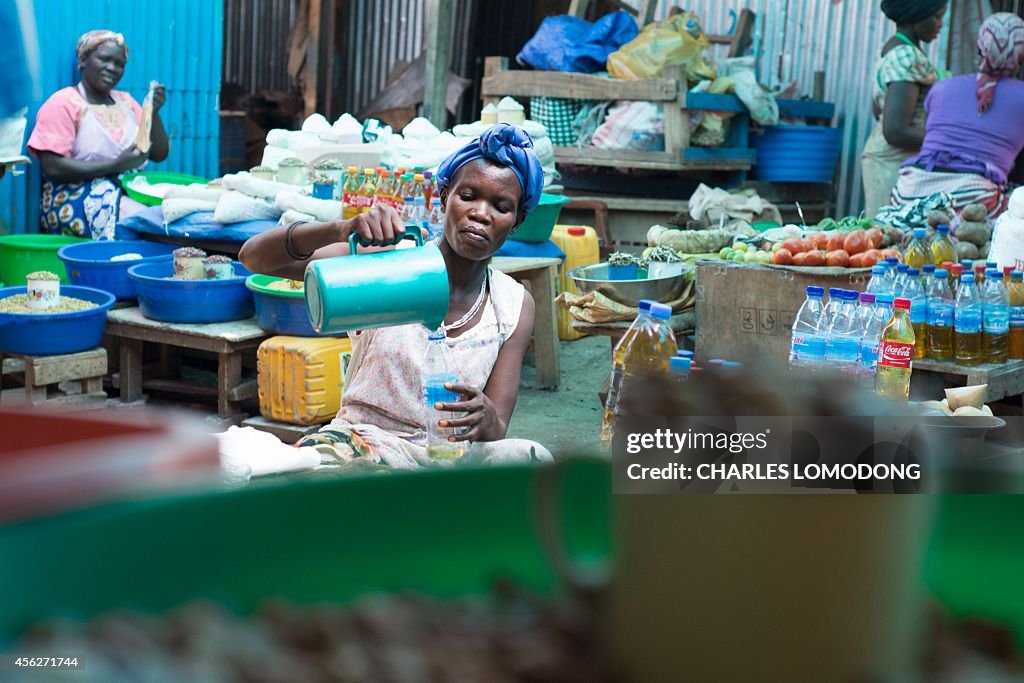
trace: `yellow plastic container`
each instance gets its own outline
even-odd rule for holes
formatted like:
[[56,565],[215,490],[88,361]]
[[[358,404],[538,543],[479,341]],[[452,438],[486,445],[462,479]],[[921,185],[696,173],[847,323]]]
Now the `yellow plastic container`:
[[333,419],[340,407],[345,370],[351,354],[351,341],[347,338],[329,338],[274,336],[263,342],[257,351],[258,393],[261,414],[267,419],[299,425],[310,425],[324,423]]
[[[558,280],[557,294],[563,291],[578,295],[578,289],[568,274],[571,270],[578,267],[597,264],[600,260],[598,237],[593,227],[585,226],[555,225],[550,239],[566,254]],[[561,340],[570,341],[586,336],[572,329],[572,317],[568,310],[559,307],[557,314],[558,335]]]

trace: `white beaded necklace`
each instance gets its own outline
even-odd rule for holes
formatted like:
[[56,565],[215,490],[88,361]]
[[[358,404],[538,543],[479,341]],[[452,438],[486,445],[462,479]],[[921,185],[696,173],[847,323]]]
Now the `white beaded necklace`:
[[450,324],[442,324],[445,333],[462,327],[475,317],[483,304],[486,297],[486,292],[489,274],[486,270],[482,280],[480,292],[474,304],[466,314],[456,321]]

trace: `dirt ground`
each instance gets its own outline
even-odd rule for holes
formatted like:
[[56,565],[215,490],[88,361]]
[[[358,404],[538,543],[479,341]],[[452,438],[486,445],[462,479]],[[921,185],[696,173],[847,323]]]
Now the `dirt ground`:
[[534,440],[543,444],[557,457],[575,454],[594,454],[600,447],[600,429],[602,410],[597,394],[610,370],[610,343],[608,337],[596,336],[560,343],[561,383],[556,391],[538,389],[535,384],[535,369],[529,366],[524,366],[519,397],[507,436]]

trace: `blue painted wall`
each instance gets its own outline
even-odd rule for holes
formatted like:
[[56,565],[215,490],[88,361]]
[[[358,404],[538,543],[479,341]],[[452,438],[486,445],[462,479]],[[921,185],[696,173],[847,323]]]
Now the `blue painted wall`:
[[[130,51],[129,63],[118,89],[129,91],[140,103],[147,92],[149,80],[158,80],[167,86],[167,101],[160,113],[172,142],[169,159],[159,164],[150,163],[147,169],[182,172],[209,177],[218,175],[219,120],[218,105],[221,77],[223,30],[223,3],[217,0],[160,0],[152,3],[133,0],[35,0],[34,9],[40,45],[41,63],[41,89],[44,99],[57,90],[78,82],[75,46],[79,36],[89,30],[102,28],[123,32]],[[27,174],[14,177],[9,174],[0,183],[0,232],[38,232],[39,170],[35,163]],[[29,103],[27,138],[31,132],[41,100]]]

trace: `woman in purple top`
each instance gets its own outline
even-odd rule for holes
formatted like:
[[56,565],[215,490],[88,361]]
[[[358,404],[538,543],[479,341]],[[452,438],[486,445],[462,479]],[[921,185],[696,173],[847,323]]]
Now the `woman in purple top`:
[[1024,128],[1024,83],[1014,78],[1024,61],[1024,20],[1011,13],[996,13],[981,26],[978,42],[980,61],[978,73],[951,78],[934,85],[924,102],[927,113],[926,131],[921,150],[904,164],[892,196],[892,206],[905,206],[939,193],[947,193],[952,197],[955,210],[973,203],[985,204],[992,218],[1005,210],[1009,183],[1024,182]]

